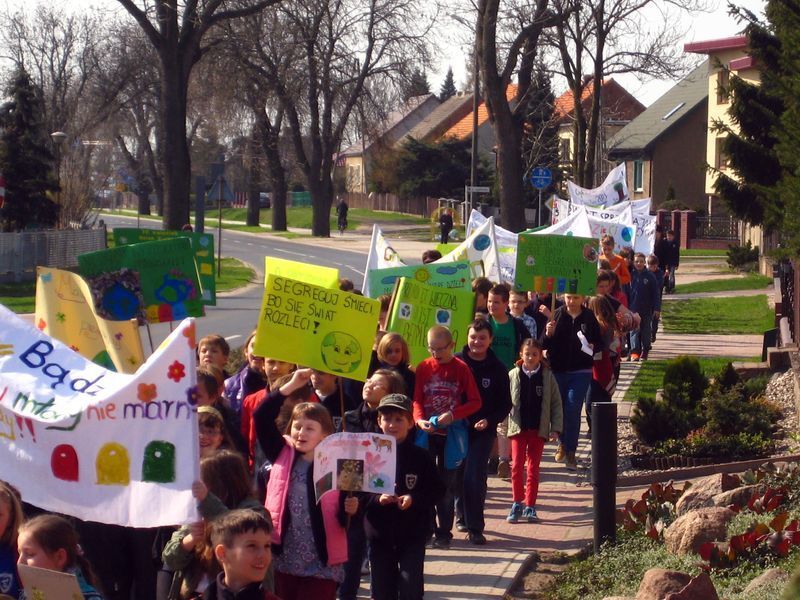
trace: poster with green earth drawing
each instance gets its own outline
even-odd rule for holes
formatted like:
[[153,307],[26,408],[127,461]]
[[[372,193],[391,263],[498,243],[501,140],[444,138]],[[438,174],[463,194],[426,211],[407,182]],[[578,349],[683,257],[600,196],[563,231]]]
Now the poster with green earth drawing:
[[393,296],[388,319],[387,330],[401,334],[408,344],[411,356],[411,364],[417,364],[429,356],[427,348],[427,332],[433,325],[444,325],[452,332],[456,350],[460,350],[466,341],[467,330],[474,317],[474,295],[471,290],[460,290],[434,287],[409,278],[402,278],[398,283]]
[[202,292],[190,239],[181,237],[116,247],[105,250],[78,255],[80,273],[89,285],[98,315],[110,320],[123,320],[137,318],[141,324],[166,322],[182,320],[188,316],[204,316]]
[[523,291],[566,293],[586,295],[594,294],[596,286],[597,262],[598,256],[597,251],[598,243],[597,239],[559,235],[520,234],[518,238],[516,271],[515,276],[515,289]]
[[405,266],[371,270],[369,274],[369,288],[367,294],[374,299],[383,294],[392,294],[397,280],[403,277],[414,279],[431,286],[452,289],[471,290],[471,284],[472,280],[469,267],[469,261],[464,260],[447,263],[431,263],[423,265],[409,265]]
[[359,295],[320,286],[268,273],[257,328],[254,351],[258,355],[294,363],[343,377],[363,381],[367,378],[372,349],[377,329],[380,307],[379,301]]
[[123,228],[114,228],[113,233],[114,245],[119,246],[186,236],[191,240],[200,281],[202,288],[202,301],[204,305],[216,306],[216,293],[214,237],[212,234],[187,231]]

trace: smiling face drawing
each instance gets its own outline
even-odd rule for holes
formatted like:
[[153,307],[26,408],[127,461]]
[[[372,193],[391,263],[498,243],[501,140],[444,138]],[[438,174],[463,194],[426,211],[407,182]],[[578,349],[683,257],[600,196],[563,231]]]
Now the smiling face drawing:
[[362,359],[362,354],[360,346],[356,339],[351,335],[341,332],[329,332],[322,341],[321,351],[322,357],[325,364],[331,371],[338,373],[351,373],[357,369]]

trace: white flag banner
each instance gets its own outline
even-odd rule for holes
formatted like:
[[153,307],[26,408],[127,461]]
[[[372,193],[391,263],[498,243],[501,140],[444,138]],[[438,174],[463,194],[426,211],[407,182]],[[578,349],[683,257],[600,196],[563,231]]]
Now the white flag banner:
[[636,244],[634,247],[636,252],[641,252],[646,255],[652,253],[654,250],[656,235],[657,217],[648,214],[640,215],[633,213],[632,217],[632,221],[636,229]]
[[401,260],[398,254],[384,236],[378,225],[374,224],[367,259],[362,287],[363,293],[367,294],[369,289],[369,274],[371,270],[389,268],[393,267],[406,266],[406,263]]
[[[516,269],[517,245],[519,235],[495,224],[494,230],[498,253],[501,281],[506,282],[513,283]],[[472,230],[476,229],[488,221],[488,218],[478,211],[473,209],[468,222],[467,236],[468,238]]]
[[477,277],[484,276],[494,282],[506,281],[501,277],[499,262],[499,255],[495,232],[494,218],[490,217],[481,225],[474,230],[469,237],[452,251],[435,262],[440,263],[468,260],[470,265],[470,275],[472,279]]
[[575,204],[594,207],[609,207],[628,198],[628,191],[626,177],[625,163],[623,162],[611,171],[599,187],[591,189],[583,188],[570,181],[566,182],[571,202]]
[[135,374],[124,374],[106,370],[20,319],[5,307],[0,305],[0,459],[2,478],[18,488],[25,501],[45,510],[66,514],[85,520],[134,527],[160,527],[197,521],[196,502],[191,493],[191,483],[199,478],[199,443],[196,411],[195,336],[194,319],[185,319]]
[[630,208],[626,212],[613,219],[602,219],[587,215],[592,233],[591,237],[599,239],[606,235],[613,236],[615,243],[614,252],[617,253],[624,247],[631,247],[635,248],[636,238],[636,228],[631,221],[630,214]]
[[590,238],[592,237],[592,229],[587,215],[586,208],[582,206],[577,206],[573,212],[556,223],[547,228],[532,232],[537,235],[565,235]]

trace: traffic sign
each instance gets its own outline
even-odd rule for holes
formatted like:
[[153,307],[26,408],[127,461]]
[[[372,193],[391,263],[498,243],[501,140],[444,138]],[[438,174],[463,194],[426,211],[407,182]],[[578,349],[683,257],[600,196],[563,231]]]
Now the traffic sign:
[[469,194],[469,192],[480,193],[490,193],[490,187],[488,186],[466,186],[466,190]]
[[552,181],[552,173],[550,169],[545,167],[537,167],[532,170],[530,180],[533,186],[537,189],[541,190],[549,186]]

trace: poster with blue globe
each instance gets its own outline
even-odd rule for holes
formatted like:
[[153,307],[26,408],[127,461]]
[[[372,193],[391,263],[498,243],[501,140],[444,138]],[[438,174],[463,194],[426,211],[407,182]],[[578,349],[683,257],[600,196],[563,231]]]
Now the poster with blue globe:
[[467,330],[474,317],[474,295],[471,290],[452,289],[435,287],[422,283],[415,279],[403,277],[397,282],[390,307],[386,331],[400,333],[408,344],[411,357],[411,364],[417,364],[429,356],[427,348],[427,331],[434,325],[446,326],[452,333],[456,350],[460,349],[466,341]]
[[189,316],[198,317],[204,315],[202,291],[191,241],[187,238],[174,238],[115,247],[105,250],[78,255],[79,271],[89,285],[95,304],[96,311],[101,317],[111,320],[125,320],[136,318],[140,324],[180,321]]
[[550,235],[520,234],[518,238],[515,289],[521,291],[531,291],[542,293],[593,295],[596,288],[596,282],[598,251],[598,239],[566,235]]
[[346,378],[364,381],[367,375],[380,312],[380,302],[360,295],[315,285],[278,275],[268,273],[258,321],[254,348],[255,354],[301,365]]

